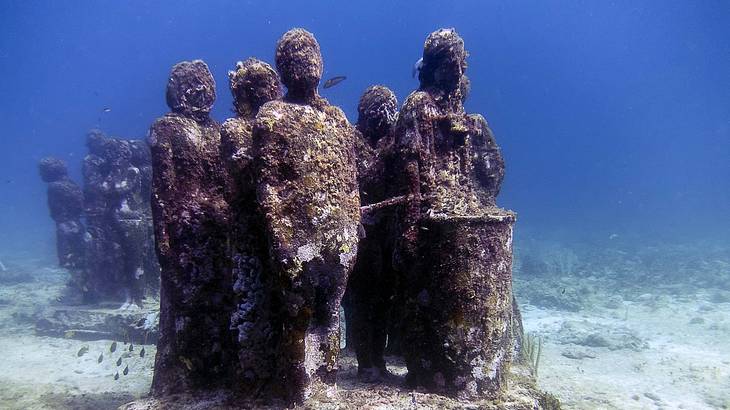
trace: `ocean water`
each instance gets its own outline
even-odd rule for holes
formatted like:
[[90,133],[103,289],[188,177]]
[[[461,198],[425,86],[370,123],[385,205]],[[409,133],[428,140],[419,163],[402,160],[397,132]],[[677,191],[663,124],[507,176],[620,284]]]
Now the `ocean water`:
[[[0,281],[0,339],[0,408],[112,408],[149,390],[150,362],[139,362],[134,381],[110,382],[108,371],[74,357],[83,343],[72,338],[36,336],[33,327],[68,275],[56,266],[55,229],[46,205],[46,186],[38,177],[37,162],[49,154],[67,161],[72,178],[80,183],[86,131],[95,127],[114,137],[143,139],[152,121],[166,112],[164,90],[171,66],[180,60],[205,59],[216,79],[218,96],[212,114],[219,122],[234,115],[226,72],[251,55],[272,63],[277,38],[291,27],[304,27],[318,37],[324,60],[324,79],[343,74],[348,79],[320,93],[356,121],[358,96],[372,83],[390,86],[401,103],[419,84],[410,76],[428,34],[441,27],[454,27],[465,40],[472,89],[465,108],[487,118],[506,159],[506,177],[497,204],[517,212],[515,286],[527,329],[545,342],[537,384],[561,399],[565,408],[729,408],[730,400],[730,78],[730,3],[720,0],[690,1],[417,1],[200,1],[122,2],[0,1],[0,259],[3,275],[21,278]],[[106,341],[89,342],[92,353],[105,348]],[[83,394],[97,401],[74,401]]]

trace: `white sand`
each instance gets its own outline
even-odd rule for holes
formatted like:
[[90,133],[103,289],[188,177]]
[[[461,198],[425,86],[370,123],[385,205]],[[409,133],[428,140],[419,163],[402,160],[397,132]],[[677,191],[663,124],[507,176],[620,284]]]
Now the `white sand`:
[[[641,301],[625,302],[618,309],[592,308],[587,312],[574,313],[542,309],[529,306],[523,307],[523,319],[526,331],[536,332],[544,338],[543,354],[540,365],[538,382],[540,386],[558,396],[566,409],[705,409],[730,408],[730,303],[709,303],[700,291],[695,297],[673,298],[661,297],[662,303],[647,303],[654,297],[645,297],[646,303]],[[606,347],[590,347],[567,343],[560,330],[566,321],[573,324],[570,328],[578,332],[587,329],[607,333],[612,331],[629,332],[646,341],[648,347],[639,351],[628,349],[611,350]],[[581,352],[596,358],[571,359],[563,356],[563,352]],[[693,319],[699,323],[689,324]]]

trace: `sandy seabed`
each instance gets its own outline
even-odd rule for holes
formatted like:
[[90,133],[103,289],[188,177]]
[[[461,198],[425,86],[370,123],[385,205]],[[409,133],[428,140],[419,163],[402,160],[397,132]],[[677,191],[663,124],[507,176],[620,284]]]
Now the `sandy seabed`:
[[660,307],[651,302],[654,296],[649,294],[639,301],[626,301],[618,308],[594,308],[576,313],[537,308],[529,305],[523,306],[523,319],[526,330],[533,332],[543,338],[543,354],[539,364],[538,385],[557,396],[565,409],[730,409],[730,303],[709,303],[701,291],[696,296],[676,298],[665,297]]
[[[595,285],[594,300],[605,300],[576,311],[553,309],[532,305],[528,296],[522,306],[525,329],[543,340],[538,377],[539,387],[556,395],[567,409],[730,409],[730,301],[719,300],[709,289],[676,295],[658,289],[618,301],[612,295],[617,292]],[[138,357],[140,346],[128,353],[128,346],[119,341],[116,352],[110,353],[111,340],[85,342],[73,339],[36,336],[34,329],[35,315],[57,298],[66,278],[64,271],[25,261],[4,261],[10,271],[28,271],[28,277],[0,283],[0,409],[112,409],[146,395],[150,387],[155,349],[154,345],[145,345],[145,358]],[[395,408],[474,407],[447,400],[441,401],[420,393],[410,394],[373,386],[372,396],[396,395],[400,398],[397,405],[365,399],[370,405],[364,408]],[[343,373],[346,380],[355,376],[355,365],[350,357],[343,360]],[[341,398],[355,399],[351,382],[343,381]],[[529,280],[518,285],[518,298],[522,288],[531,286]],[[78,357],[81,347],[88,347],[88,352]],[[402,373],[402,366],[395,366],[391,370]],[[129,366],[129,375],[123,375],[124,366]],[[120,356],[123,364],[115,366]],[[97,361],[103,352],[102,363]]]

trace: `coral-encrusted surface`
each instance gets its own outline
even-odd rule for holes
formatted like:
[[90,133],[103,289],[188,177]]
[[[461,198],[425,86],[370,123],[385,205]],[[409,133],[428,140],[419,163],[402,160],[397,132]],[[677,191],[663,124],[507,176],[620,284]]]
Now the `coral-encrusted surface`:
[[228,211],[223,192],[224,182],[220,158],[220,126],[207,116],[215,96],[211,75],[205,63],[198,61],[178,63],[173,69],[168,86],[168,101],[174,111],[159,119],[152,125],[149,136],[154,168],[153,181],[153,212],[158,253],[162,269],[161,276],[160,338],[152,389],[156,395],[231,384],[235,360],[232,356],[234,336],[229,321],[233,300],[233,284],[226,263]]
[[277,278],[281,308],[284,313],[280,357],[284,380],[296,384],[292,387],[299,394],[306,392],[311,378],[317,373],[331,379],[339,347],[339,306],[357,250],[360,213],[354,153],[354,131],[339,108],[328,106],[321,110],[308,106],[275,101],[264,105],[257,116],[254,137],[259,153],[258,196],[269,240],[272,272]]
[[221,129],[221,159],[225,168],[226,188],[225,195],[230,211],[228,235],[230,269],[232,274],[235,305],[229,325],[236,330],[237,350],[239,365],[236,381],[242,391],[252,394],[260,393],[271,380],[275,373],[272,364],[275,360],[277,335],[274,307],[271,303],[271,275],[264,269],[268,259],[268,246],[262,231],[256,198],[256,186],[253,167],[256,155],[253,149],[253,125],[260,106],[269,101],[281,98],[282,94],[278,75],[271,66],[264,62],[251,58],[237,64],[234,71],[229,72],[230,86],[233,95],[236,117],[226,120]]
[[407,98],[399,116],[395,131],[398,156],[405,178],[401,183],[409,202],[401,219],[398,250],[404,297],[404,353],[409,369],[409,381],[413,384],[465,397],[491,397],[499,395],[513,352],[511,273],[513,214],[499,209],[495,205],[504,173],[504,162],[491,132],[482,116],[466,114],[463,104],[469,86],[465,74],[467,55],[462,38],[452,29],[442,29],[429,34],[424,46],[423,61],[419,76],[420,87]]

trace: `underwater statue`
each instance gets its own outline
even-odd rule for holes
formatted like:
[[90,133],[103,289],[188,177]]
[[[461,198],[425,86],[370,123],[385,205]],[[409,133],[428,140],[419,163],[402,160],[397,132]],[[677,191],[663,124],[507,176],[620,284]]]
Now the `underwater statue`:
[[430,34],[426,40],[419,75],[420,87],[405,100],[396,125],[396,143],[403,176],[401,192],[407,195],[408,203],[399,221],[400,227],[396,259],[401,270],[404,291],[403,350],[407,365],[409,383],[465,398],[496,396],[502,390],[513,348],[511,273],[513,213],[497,208],[495,202],[504,174],[504,161],[484,117],[466,113],[463,106],[469,84],[465,74],[467,53],[462,38],[452,29],[441,29]]
[[[152,166],[150,148],[146,140],[128,140],[132,154],[130,165],[139,171],[140,184],[134,190],[129,190],[130,200],[135,206],[130,207],[133,213],[133,218],[128,219],[141,234],[142,230],[146,231],[142,239],[142,278],[145,296],[156,298],[159,296],[160,278],[160,268],[155,248],[154,229],[152,218],[151,201],[152,177],[153,173]],[[138,270],[131,271],[136,275]]]
[[278,295],[280,338],[277,347],[279,388],[288,400],[301,401],[319,391],[332,392],[335,383],[339,350],[340,304],[357,252],[360,209],[354,148],[355,132],[342,111],[318,95],[317,88],[321,78],[323,66],[319,45],[312,34],[302,29],[294,29],[285,33],[278,42],[276,50],[276,66],[287,92],[282,101],[269,101],[259,109],[254,126],[254,147],[257,152],[257,195],[269,246],[269,262],[273,283],[272,294]]
[[149,149],[144,141],[136,140],[127,140],[107,137],[97,130],[92,130],[87,136],[88,155],[83,159],[84,193],[84,213],[87,223],[86,244],[87,298],[89,302],[124,301],[122,308],[139,307],[146,295],[155,296],[159,287],[159,268],[153,246],[154,242],[152,229],[150,203],[151,167]]
[[256,392],[261,390],[274,374],[271,364],[276,360],[272,346],[276,340],[276,329],[272,322],[273,318],[271,300],[271,278],[264,269],[268,259],[266,242],[263,237],[256,198],[256,184],[254,178],[253,165],[256,156],[253,151],[253,127],[256,116],[261,106],[267,102],[280,99],[282,94],[278,73],[268,64],[256,59],[251,58],[237,64],[235,70],[229,72],[230,86],[233,97],[236,116],[225,121],[221,128],[221,157],[226,173],[225,196],[230,210],[229,256],[234,284],[235,306],[231,319],[231,326],[237,330],[237,348],[240,370],[239,380],[245,392]]
[[83,298],[85,283],[84,267],[85,263],[84,228],[81,221],[83,209],[83,193],[80,187],[69,178],[66,164],[61,160],[54,158],[43,158],[39,164],[39,170],[42,180],[48,184],[47,193],[47,199],[51,217],[56,225],[56,248],[60,266],[67,269],[71,275],[64,302],[81,302]]
[[[365,234],[359,242],[357,260],[349,281],[345,307],[347,316],[348,346],[353,346],[358,360],[358,375],[362,381],[380,381],[387,373],[384,355],[387,341],[392,342],[397,338],[392,319],[396,294],[396,278],[392,264],[394,245],[394,222],[395,210],[390,206],[362,213],[362,223]],[[389,198],[392,193],[388,190],[393,186],[392,176],[395,171],[392,166],[394,137],[393,132],[398,113],[397,99],[394,93],[385,86],[370,86],[361,97],[358,106],[357,136],[356,147],[360,199],[363,206],[373,205]]]
[[178,62],[172,69],[167,86],[166,99],[171,112],[156,120],[151,127],[148,139],[151,149],[153,169],[152,208],[158,257],[161,268],[160,333],[151,392],[157,396],[189,391],[212,389],[228,385],[234,380],[236,364],[234,332],[231,328],[230,319],[234,302],[232,277],[227,267],[228,209],[224,196],[225,179],[220,154],[220,126],[209,115],[216,96],[214,79],[203,60]]
[[87,134],[86,143],[88,153],[83,160],[82,166],[84,201],[84,213],[86,224],[86,259],[87,281],[85,285],[88,290],[86,297],[87,302],[94,303],[110,300],[119,300],[125,295],[119,295],[123,292],[121,285],[124,281],[124,267],[122,246],[118,241],[118,234],[112,221],[113,194],[109,179],[112,167],[112,163],[119,154],[120,145],[115,143],[98,130],[92,130]]

